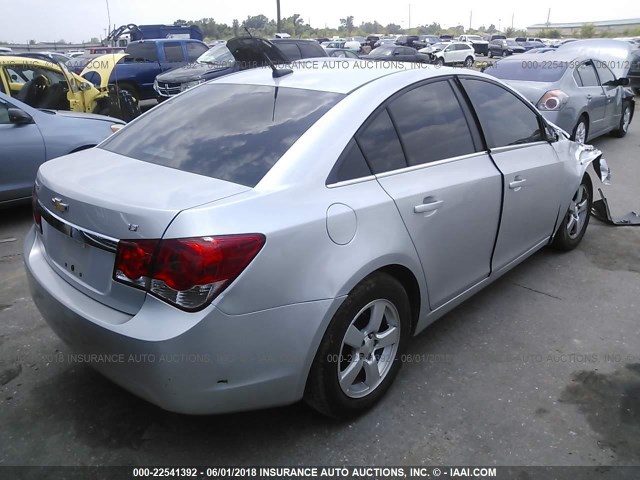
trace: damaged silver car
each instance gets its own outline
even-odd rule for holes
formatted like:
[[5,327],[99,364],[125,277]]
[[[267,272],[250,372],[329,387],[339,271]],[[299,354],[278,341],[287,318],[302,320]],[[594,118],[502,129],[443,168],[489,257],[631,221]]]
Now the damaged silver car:
[[[380,400],[400,369],[412,336],[548,244],[567,251],[578,246],[587,228],[594,189],[586,169],[592,162],[605,180],[609,172],[599,150],[572,142],[513,89],[483,73],[449,68],[403,68],[403,64],[328,59],[318,61],[318,68],[254,69],[216,79],[174,97],[128,125],[94,149],[47,162],[39,170],[34,197],[35,224],[25,242],[24,257],[32,295],[45,320],[75,350],[92,354],[154,357],[155,361],[94,362],[95,368],[130,391],[166,409],[190,414],[219,413],[289,404],[303,399],[323,413],[340,418],[360,413]],[[187,353],[194,357],[188,361],[160,361]]]

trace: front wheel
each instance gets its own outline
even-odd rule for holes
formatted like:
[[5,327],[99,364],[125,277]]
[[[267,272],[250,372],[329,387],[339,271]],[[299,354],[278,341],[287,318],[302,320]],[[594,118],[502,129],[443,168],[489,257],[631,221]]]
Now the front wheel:
[[574,249],[581,241],[587,229],[589,222],[593,196],[592,185],[589,176],[585,174],[578,189],[572,199],[568,210],[552,242],[552,246],[560,250],[568,251]]
[[490,50],[488,53],[488,58],[493,58],[493,52]]
[[474,59],[470,56],[465,59],[464,66],[467,68],[472,68],[474,61]]
[[444,66],[444,58],[440,57],[441,58],[437,58],[435,64],[440,67]]
[[336,418],[346,418],[362,413],[380,400],[393,381],[399,370],[401,358],[411,335],[411,311],[407,293],[398,280],[387,274],[378,272],[364,280],[354,288],[333,317],[319,347],[308,377],[304,398],[309,405],[323,414]]
[[616,137],[620,138],[624,137],[627,133],[631,122],[631,106],[626,101],[624,104],[620,121],[618,128],[612,131],[611,134]]

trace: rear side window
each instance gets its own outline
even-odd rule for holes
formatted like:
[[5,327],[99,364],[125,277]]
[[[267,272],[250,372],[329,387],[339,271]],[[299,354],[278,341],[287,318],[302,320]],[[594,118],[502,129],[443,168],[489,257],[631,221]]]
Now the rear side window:
[[486,138],[489,148],[494,148],[529,143],[543,140],[538,117],[529,106],[512,93],[500,86],[485,81],[465,78],[461,81],[476,111]]
[[180,62],[184,60],[182,46],[180,43],[165,43],[163,47],[165,56],[167,62]]
[[393,101],[388,107],[404,147],[408,163],[412,166],[476,152],[468,124],[460,105],[448,81],[439,81],[412,89]]
[[325,113],[344,97],[340,94],[310,90],[265,86],[213,84],[198,87],[159,107],[155,108],[101,145],[106,150],[139,160],[254,187],[288,149]]
[[127,45],[126,52],[130,56],[126,58],[137,62],[152,61],[158,61],[156,46],[155,44],[143,42],[144,43],[135,43]]
[[298,59],[302,58],[300,51],[297,45],[293,43],[278,42],[276,45],[286,56],[290,61],[298,60]]
[[590,61],[582,64],[577,68],[578,74],[581,80],[582,86],[587,87],[595,87],[599,86],[598,79],[593,65]]
[[384,109],[360,132],[356,136],[356,140],[366,158],[373,173],[378,174],[397,169],[403,168],[407,166],[402,147],[391,119],[386,109]]
[[349,143],[336,163],[329,176],[326,183],[330,184],[355,179],[370,176],[372,173],[366,161],[358,144],[352,139]]

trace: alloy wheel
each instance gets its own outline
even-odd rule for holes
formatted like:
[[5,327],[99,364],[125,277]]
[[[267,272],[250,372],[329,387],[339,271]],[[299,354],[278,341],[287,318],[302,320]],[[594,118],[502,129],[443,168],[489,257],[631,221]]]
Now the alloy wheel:
[[584,144],[586,140],[586,126],[584,122],[585,121],[580,121],[576,128],[575,136],[575,140],[576,142]]
[[588,194],[586,186],[583,183],[579,188],[571,202],[568,213],[567,232],[569,238],[573,240],[579,236],[583,228],[589,212],[587,212],[588,200]]
[[361,309],[351,322],[342,341],[337,372],[339,384],[343,392],[350,398],[362,398],[374,391],[383,381],[391,369],[397,353],[400,340],[400,331],[401,327],[398,311],[392,303],[382,298],[371,302]]

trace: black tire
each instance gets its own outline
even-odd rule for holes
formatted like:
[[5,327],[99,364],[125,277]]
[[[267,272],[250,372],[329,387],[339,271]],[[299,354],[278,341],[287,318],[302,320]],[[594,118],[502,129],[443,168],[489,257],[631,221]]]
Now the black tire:
[[488,57],[489,58],[493,58],[493,54],[492,50],[489,50],[488,55],[487,53]]
[[[376,404],[389,388],[401,366],[401,357],[404,353],[411,334],[411,310],[408,295],[399,281],[386,273],[377,272],[365,279],[352,290],[332,319],[318,349],[308,377],[304,397],[305,402],[321,413],[334,418],[349,418],[362,413]],[[357,326],[359,320],[369,321],[363,315],[358,314],[373,301],[386,301],[394,306],[398,315],[399,337],[393,361],[382,376],[382,382],[359,398],[348,396],[340,385],[338,377],[339,371],[343,364],[350,365],[346,358],[349,354],[343,350],[343,342],[347,331],[351,325]],[[362,374],[366,374],[364,366],[356,379]],[[356,355],[349,358],[363,358]]]
[[465,59],[464,66],[467,68],[472,68],[474,63],[474,61],[473,57],[469,56]]
[[585,129],[585,136],[584,143],[586,143],[588,139],[589,130],[589,126],[587,117],[583,114],[579,119],[573,130],[572,129],[571,137],[570,137],[572,141],[576,141],[576,135],[581,124],[583,124]]
[[140,101],[140,97],[139,93],[137,89],[134,85],[125,82],[121,83],[118,82],[116,85],[120,91],[128,92],[134,99],[137,103],[141,102]]
[[[620,121],[618,128],[612,131],[611,135],[618,138],[623,138],[627,133],[631,120],[632,111],[629,102],[625,102],[623,106],[622,113]],[[625,118],[626,115],[629,115],[628,123],[626,123]]]
[[436,59],[435,64],[440,67],[444,66],[444,58],[440,57]]
[[[569,208],[562,221],[555,235],[551,245],[558,250],[569,251],[577,247],[583,238],[589,224],[591,208],[593,200],[593,187],[589,175],[585,173],[580,185],[573,197]],[[584,188],[586,195],[586,202],[585,209],[586,215],[581,227],[575,233],[571,234],[569,226],[571,221],[572,216],[574,216],[574,208],[578,194]]]

